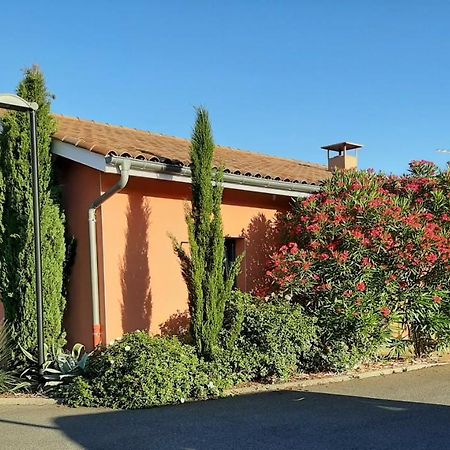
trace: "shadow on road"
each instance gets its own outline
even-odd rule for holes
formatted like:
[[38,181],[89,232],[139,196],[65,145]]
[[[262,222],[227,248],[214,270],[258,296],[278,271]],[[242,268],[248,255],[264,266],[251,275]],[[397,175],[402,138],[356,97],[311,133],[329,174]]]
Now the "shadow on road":
[[295,449],[340,448],[344,449],[395,448],[421,449],[426,448],[447,448],[450,441],[450,408],[446,406],[306,392],[295,392],[290,391],[264,394],[144,410],[107,412],[83,414],[84,410],[79,408],[79,415],[63,416],[56,418],[54,423],[72,441],[88,449],[104,448],[201,449]]

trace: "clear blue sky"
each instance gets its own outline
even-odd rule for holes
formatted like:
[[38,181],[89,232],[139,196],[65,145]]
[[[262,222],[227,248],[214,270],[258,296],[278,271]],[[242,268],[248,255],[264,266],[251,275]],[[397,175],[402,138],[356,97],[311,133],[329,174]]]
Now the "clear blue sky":
[[325,153],[320,146],[346,140],[366,144],[361,153],[361,167],[402,173],[411,159],[431,159],[443,167],[450,155],[435,153],[436,148],[450,148],[450,0],[320,0],[274,1],[252,0],[202,1],[116,1],[112,0],[42,1],[21,0],[1,4],[0,92],[12,91],[22,76],[21,69],[36,62],[43,68],[50,90],[57,96],[52,108],[55,112],[189,138],[194,118],[194,106],[203,105],[209,109],[217,143],[297,159],[325,163]]

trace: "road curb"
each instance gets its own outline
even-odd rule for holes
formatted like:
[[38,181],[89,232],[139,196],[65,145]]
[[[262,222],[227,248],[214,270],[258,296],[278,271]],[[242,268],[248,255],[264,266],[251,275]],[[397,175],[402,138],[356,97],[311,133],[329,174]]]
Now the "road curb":
[[0,397],[0,406],[22,405],[25,406],[40,406],[55,405],[59,402],[55,399],[44,397],[23,397],[17,396],[19,397]]
[[228,389],[224,392],[224,396],[233,396],[254,394],[256,393],[271,392],[302,389],[313,386],[336,383],[358,379],[363,379],[399,373],[403,373],[413,371],[439,366],[447,365],[450,362],[437,362],[435,363],[421,363],[396,367],[390,368],[379,369],[358,373],[352,373],[341,375],[333,375],[320,378],[315,378],[275,384],[262,384]]

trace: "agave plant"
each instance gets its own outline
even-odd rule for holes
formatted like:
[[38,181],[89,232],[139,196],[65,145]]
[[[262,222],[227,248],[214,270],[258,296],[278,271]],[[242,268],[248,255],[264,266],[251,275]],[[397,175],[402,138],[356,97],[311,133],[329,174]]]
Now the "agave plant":
[[[86,353],[84,345],[77,343],[73,347],[71,352],[66,352],[61,348],[44,345],[44,359],[43,370],[44,388],[51,388],[68,382],[72,379],[84,373],[90,354]],[[32,367],[27,368],[20,376],[26,379],[33,383],[40,383],[41,381],[37,371],[37,359],[22,347],[22,351],[28,360],[33,363]]]

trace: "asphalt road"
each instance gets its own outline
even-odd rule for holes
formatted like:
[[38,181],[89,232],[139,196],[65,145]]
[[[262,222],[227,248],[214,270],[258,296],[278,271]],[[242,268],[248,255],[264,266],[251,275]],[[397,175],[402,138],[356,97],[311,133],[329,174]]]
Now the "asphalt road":
[[115,411],[95,409],[74,409],[58,406],[0,406],[0,449],[197,449],[450,449],[450,365],[418,371],[320,386],[303,391],[291,391],[261,394],[138,411]]

